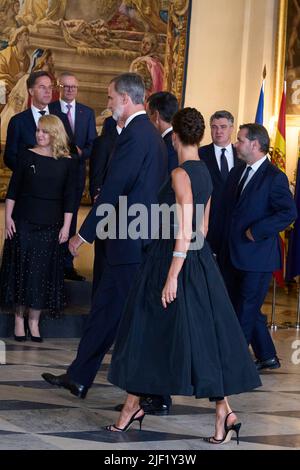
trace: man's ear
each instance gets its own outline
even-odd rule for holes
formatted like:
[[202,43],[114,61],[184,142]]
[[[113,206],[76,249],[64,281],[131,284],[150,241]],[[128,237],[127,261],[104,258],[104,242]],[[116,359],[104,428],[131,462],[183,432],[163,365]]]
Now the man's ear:
[[160,115],[158,110],[155,110],[155,121],[158,125],[160,121]]
[[256,139],[252,141],[252,146],[254,150],[259,151],[261,150],[260,144],[259,143],[257,139]]
[[28,90],[29,95],[32,97],[33,95],[33,90],[34,89],[30,88]]
[[127,93],[123,93],[122,96],[122,103],[123,105],[127,105],[129,101],[130,98],[128,94]]

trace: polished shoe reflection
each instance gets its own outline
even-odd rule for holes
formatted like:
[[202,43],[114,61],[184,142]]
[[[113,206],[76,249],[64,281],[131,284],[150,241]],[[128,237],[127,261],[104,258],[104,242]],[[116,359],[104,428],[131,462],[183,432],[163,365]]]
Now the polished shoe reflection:
[[89,388],[81,384],[79,384],[73,381],[65,374],[59,375],[57,376],[53,374],[49,373],[43,373],[42,376],[43,379],[50,384],[55,386],[62,387],[68,390],[74,395],[78,397],[83,399],[85,398]]
[[[145,398],[141,398],[140,403],[140,405],[143,409],[145,413],[146,414],[158,416],[164,416],[169,415],[170,406],[162,402],[154,401],[151,397],[147,397]],[[123,408],[123,404],[119,404],[114,407],[115,412],[116,411],[121,412]]]
[[257,370],[259,371],[265,369],[276,369],[281,367],[280,361],[279,360],[277,356],[274,357],[263,361],[259,360],[258,360],[255,362]]

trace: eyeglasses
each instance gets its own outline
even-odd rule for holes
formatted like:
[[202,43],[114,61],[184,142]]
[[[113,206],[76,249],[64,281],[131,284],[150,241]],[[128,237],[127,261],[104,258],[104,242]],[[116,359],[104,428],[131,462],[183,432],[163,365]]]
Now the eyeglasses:
[[64,89],[65,90],[73,91],[77,90],[78,86],[74,85],[61,85],[60,83],[59,87]]

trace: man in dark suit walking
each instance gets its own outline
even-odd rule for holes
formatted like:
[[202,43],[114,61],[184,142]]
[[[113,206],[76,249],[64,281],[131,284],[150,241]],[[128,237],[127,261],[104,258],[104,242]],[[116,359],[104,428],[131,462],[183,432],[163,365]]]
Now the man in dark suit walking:
[[247,341],[251,345],[257,360],[257,370],[267,368],[274,369],[280,367],[274,344],[267,327],[265,316],[260,312],[274,271],[281,268],[281,251],[279,237],[279,233],[294,221],[297,215],[294,201],[289,189],[288,179],[284,173],[269,162],[268,156],[269,148],[269,137],[265,128],[257,124],[246,124],[241,126],[235,146],[239,156],[246,164],[246,168],[240,167],[234,168],[229,175],[224,192],[222,246],[218,255],[218,260],[232,301]]
[[215,112],[211,117],[210,120],[212,143],[199,148],[199,156],[206,164],[210,173],[213,185],[213,192],[211,198],[211,203],[208,233],[206,237],[214,253],[217,253],[220,239],[219,218],[220,206],[222,202],[222,196],[227,178],[229,173],[232,168],[238,165],[244,165],[238,158],[236,151],[231,142],[231,139],[234,127],[234,117],[230,112],[223,110]]
[[[60,95],[60,100],[54,102],[49,104],[49,109],[50,113],[55,114],[62,118],[71,144],[71,149],[72,157],[78,160],[76,183],[76,202],[70,229],[70,238],[76,233],[77,215],[85,185],[86,169],[86,162],[90,157],[94,140],[97,136],[94,112],[92,109],[76,101],[78,90],[78,80],[74,74],[66,72],[61,74],[59,79]],[[65,278],[78,281],[84,280],[84,277],[77,273],[73,265],[73,258],[66,246],[65,269]]]
[[172,170],[178,167],[178,156],[173,146],[172,141],[173,128],[172,125],[172,120],[178,109],[178,100],[172,93],[163,91],[152,94],[147,101],[147,111],[151,121],[159,131],[166,145],[168,154],[168,173],[171,174]]
[[[178,168],[178,156],[173,146],[172,139],[173,129],[172,124],[172,120],[179,108],[176,96],[169,92],[162,91],[154,93],[147,98],[147,112],[150,119],[161,135],[167,149],[168,161],[168,174],[170,175],[173,169]],[[159,415],[168,415],[172,402],[170,395],[149,395],[141,401],[144,411],[150,414]],[[115,408],[120,412],[121,408],[119,405]]]
[[108,106],[111,110],[116,121],[120,118],[125,119],[125,127],[117,141],[102,188],[96,202],[76,235],[70,240],[69,245],[72,254],[76,256],[79,246],[86,241],[91,243],[95,240],[97,224],[99,233],[99,222],[103,221],[104,215],[96,215],[101,213],[107,215],[108,204],[117,210],[116,225],[116,236],[109,236],[105,243],[105,264],[97,290],[93,298],[91,308],[79,346],[77,356],[64,375],[56,376],[46,373],[42,376],[48,383],[66,388],[77,396],[84,398],[95,377],[105,355],[113,343],[127,295],[143,256],[148,240],[128,236],[128,229],[132,218],[128,216],[128,220],[119,220],[120,206],[119,197],[125,195],[128,207],[138,203],[143,205],[150,211],[152,204],[157,203],[158,190],[167,176],[167,161],[166,150],[160,135],[151,123],[143,107],[145,90],[142,78],[138,74],[126,73],[111,81],[108,90]]
[[25,149],[31,148],[36,145],[36,130],[39,119],[41,116],[49,114],[49,108],[48,106],[52,98],[52,91],[53,85],[50,75],[44,71],[32,72],[27,80],[27,88],[32,100],[31,107],[22,112],[17,114],[10,119],[8,126],[6,144],[4,154],[4,162],[7,167],[14,171],[17,165],[18,156],[22,154]]

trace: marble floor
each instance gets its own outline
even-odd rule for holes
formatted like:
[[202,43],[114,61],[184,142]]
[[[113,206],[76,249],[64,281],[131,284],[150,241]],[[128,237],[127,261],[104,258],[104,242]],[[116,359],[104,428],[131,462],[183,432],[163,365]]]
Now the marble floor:
[[[209,436],[213,432],[214,414],[213,406],[206,400],[175,396],[170,415],[162,417],[148,416],[144,419],[142,431],[132,427],[127,433],[109,433],[103,430],[103,426],[114,422],[118,415],[112,408],[123,399],[123,392],[112,386],[106,380],[107,370],[110,358],[108,354],[93,386],[90,390],[85,400],[78,399],[65,390],[49,386],[41,377],[41,372],[48,371],[60,374],[73,358],[78,344],[78,339],[47,339],[42,345],[28,341],[22,345],[7,338],[1,346],[6,348],[6,364],[0,365],[0,449],[71,449],[134,450],[191,450],[211,449],[212,445],[206,443],[202,440],[202,436]],[[273,333],[282,364],[280,369],[261,373],[263,387],[251,393],[231,397],[231,404],[242,424],[241,433],[241,441],[238,448],[235,439],[225,446],[213,446],[213,450],[268,450],[272,449],[289,450],[300,449],[300,335],[296,330],[284,329]],[[5,356],[2,350],[2,361]]]
[[[184,397],[174,397],[170,415],[162,417],[148,416],[144,419],[142,432],[133,426],[127,433],[109,433],[103,430],[103,426],[115,422],[117,415],[113,408],[124,399],[123,392],[112,386],[105,380],[110,359],[110,353],[106,356],[103,364],[85,400],[78,399],[65,390],[52,387],[41,378],[41,373],[48,370],[59,375],[73,359],[78,345],[78,339],[46,339],[41,345],[28,341],[22,344],[6,338],[0,341],[0,449],[89,450],[115,451],[120,450],[180,451],[211,450],[295,450],[300,448],[300,332],[291,328],[272,332],[282,365],[278,370],[266,371],[261,374],[263,387],[251,393],[231,397],[231,404],[242,424],[240,446],[233,440],[225,446],[213,446],[204,442],[201,437],[212,435],[214,426],[214,408],[208,401]],[[283,325],[296,322],[297,291],[293,284],[289,290],[278,290],[276,305],[276,323]],[[94,249],[87,244],[76,261],[76,267],[90,279]],[[272,293],[271,289],[263,310],[271,317]],[[2,222],[3,204],[0,204],[0,246],[3,239],[3,229]],[[80,221],[84,218],[88,208],[80,210]]]

